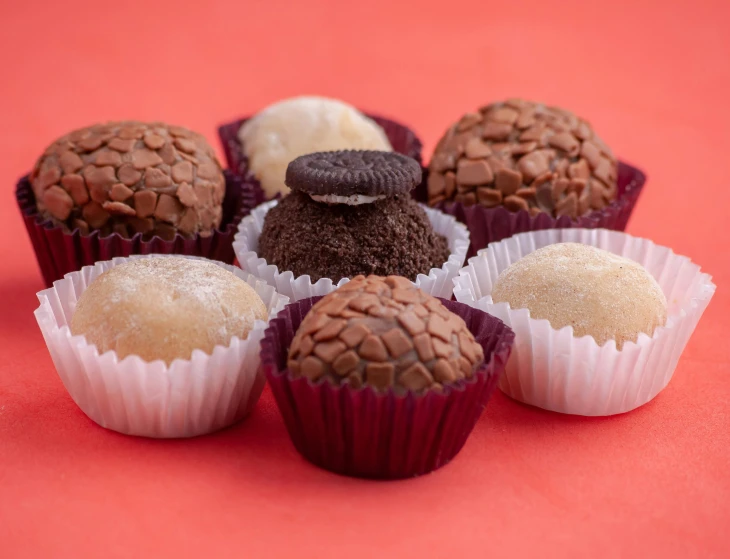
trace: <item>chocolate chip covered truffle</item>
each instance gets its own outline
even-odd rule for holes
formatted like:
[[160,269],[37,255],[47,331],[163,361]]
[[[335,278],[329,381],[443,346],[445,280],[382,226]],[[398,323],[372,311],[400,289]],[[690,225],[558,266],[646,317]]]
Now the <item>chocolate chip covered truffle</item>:
[[209,236],[221,223],[225,183],[221,168],[213,150],[202,135],[181,127],[158,123],[127,121],[99,124],[72,132],[60,138],[48,147],[33,169],[30,179],[40,215],[71,231],[78,229],[83,236],[97,230],[103,236],[113,233],[129,238],[140,232],[146,239],[157,235],[169,241],[178,233],[186,237]]
[[462,319],[445,308],[440,301],[417,288],[407,279],[399,277],[358,276],[337,290],[321,299],[306,316],[292,341],[288,357],[288,367],[293,376],[303,376],[313,381],[323,379],[334,384],[347,383],[355,389],[367,384],[378,391],[395,390],[398,394],[410,391],[441,390],[445,384],[471,378],[484,359],[483,348],[475,340]]
[[456,201],[468,206],[477,204],[489,208],[502,206],[511,211],[526,210],[533,216],[543,212],[555,217],[566,216],[575,218],[603,208],[617,197],[617,161],[609,148],[595,133],[589,123],[566,110],[537,103],[514,99],[488,105],[473,113],[468,113],[448,129],[437,145],[429,166],[428,189],[429,205],[435,205],[442,201]]
[[267,213],[259,240],[258,253],[270,264],[276,265],[280,271],[292,271],[295,276],[309,275],[313,282],[327,277],[336,282],[342,278],[351,278],[360,274],[399,275],[415,281],[418,274],[427,274],[430,269],[442,266],[449,258],[449,247],[445,238],[435,233],[425,212],[407,193],[421,181],[421,168],[416,161],[401,154],[375,151],[340,151],[305,155],[292,162],[287,171],[287,183],[293,191]]
[[619,350],[626,341],[636,341],[640,332],[652,336],[655,329],[665,324],[667,317],[667,301],[658,283],[639,263],[595,247],[576,243],[560,243],[543,247],[518,260],[500,274],[491,293],[494,303],[508,302],[512,309],[528,308],[532,318],[548,320],[554,329],[572,326],[575,337],[591,335],[600,346],[613,338]]
[[136,354],[146,361],[163,360],[169,365],[174,359],[190,359],[195,348],[210,354],[217,345],[228,346],[233,338],[246,339],[256,320],[267,320],[267,307],[252,287],[232,273],[210,261],[172,257],[158,257],[133,260],[110,269],[101,275],[81,294],[70,324],[73,335],[84,335],[89,343],[95,344],[100,354],[113,349],[119,359]]

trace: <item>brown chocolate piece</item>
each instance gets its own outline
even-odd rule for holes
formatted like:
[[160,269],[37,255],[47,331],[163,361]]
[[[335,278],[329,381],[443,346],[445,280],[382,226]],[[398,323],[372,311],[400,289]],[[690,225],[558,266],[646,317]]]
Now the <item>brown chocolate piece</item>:
[[130,121],[96,125],[72,132],[53,143],[36,164],[30,178],[40,214],[69,231],[79,229],[84,236],[98,229],[103,236],[115,232],[125,236],[142,233],[146,240],[156,236],[171,240],[178,233],[186,237],[207,236],[220,225],[225,182],[221,169],[212,149],[203,136],[180,127],[173,127],[160,123],[143,123]]
[[[479,113],[469,113],[450,128],[438,143],[429,167],[428,186],[428,203],[433,206],[443,201],[456,201],[466,205],[479,204],[489,209],[501,205],[511,211],[528,211],[533,216],[545,211],[554,217],[566,215],[573,219],[604,207],[617,197],[617,161],[605,144],[587,123],[566,110],[520,100],[509,100],[503,103],[494,103],[481,108]],[[565,182],[565,179],[580,179],[581,183]]]
[[436,299],[417,288],[403,277],[358,276],[341,288],[323,298],[314,306],[301,324],[289,348],[288,369],[293,376],[303,376],[313,381],[324,379],[335,384],[347,383],[355,389],[365,384],[378,391],[394,390],[399,393],[429,390],[442,391],[443,385],[470,378],[484,360],[483,348],[478,344],[462,319],[449,311]]

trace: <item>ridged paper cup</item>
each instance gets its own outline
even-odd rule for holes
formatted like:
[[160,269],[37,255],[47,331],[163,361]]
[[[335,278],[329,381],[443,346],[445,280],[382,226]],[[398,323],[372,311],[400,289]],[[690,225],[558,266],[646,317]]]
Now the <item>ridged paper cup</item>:
[[140,233],[127,240],[115,232],[102,238],[98,231],[83,236],[78,230],[70,232],[39,215],[32,189],[27,177],[21,178],[16,187],[16,199],[37,258],[47,288],[68,273],[79,270],[84,266],[117,257],[126,257],[137,254],[173,254],[197,256],[232,264],[234,259],[232,245],[234,235],[241,220],[258,203],[253,187],[226,169],[225,173],[226,189],[223,205],[223,217],[220,227],[207,237],[197,235],[190,239],[178,234],[170,242],[156,236],[146,242]]
[[[40,304],[35,315],[57,371],[72,398],[85,414],[100,426],[125,434],[161,438],[190,437],[212,432],[235,423],[248,414],[258,400],[266,380],[260,368],[259,348],[268,322],[257,321],[246,339],[233,338],[227,347],[216,346],[211,356],[196,349],[189,360],[177,359],[169,366],[162,361],[145,362],[139,356],[130,355],[120,361],[113,350],[100,355],[95,346],[87,342],[84,336],[72,336],[69,326],[79,295],[103,272],[129,260],[152,256],[132,256],[98,263],[68,274],[50,288],[38,293]],[[262,299],[271,318],[288,303],[288,299],[278,294],[272,287],[235,267],[218,262],[213,262],[247,282]]]
[[[220,126],[218,130],[220,139],[228,167],[235,173],[251,185],[255,194],[257,203],[265,202],[266,198],[259,182],[251,173],[248,164],[248,160],[238,135],[240,128],[252,116],[248,116]],[[408,127],[395,121],[377,115],[365,114],[371,119],[375,121],[384,131],[394,151],[410,157],[421,163],[422,143],[415,133]]]
[[[265,281],[279,292],[294,301],[327,294],[348,282],[349,278],[322,278],[313,284],[309,275],[295,276],[292,271],[279,271],[277,266],[270,264],[258,255],[259,238],[262,231],[266,215],[279,201],[273,200],[259,206],[241,221],[233,245],[237,260],[242,269]],[[454,218],[439,211],[422,206],[435,232],[447,238],[450,254],[447,261],[439,268],[432,268],[427,275],[419,273],[414,284],[430,295],[451,299],[454,280],[465,261],[469,245],[469,234],[465,226],[457,222]]]
[[[669,384],[681,354],[715,291],[711,278],[689,259],[651,241],[604,229],[565,229],[524,233],[493,244],[471,259],[455,281],[456,300],[499,317],[516,332],[515,345],[506,372],[499,385],[501,390],[514,399],[542,408],[563,413],[590,416],[604,416],[630,411],[650,401]],[[507,303],[494,304],[491,297],[492,289],[500,273],[517,260],[541,247],[562,242],[577,242],[597,247],[638,262],[657,280],[668,301],[668,318],[665,325],[656,329],[652,336],[640,334],[636,342],[625,342],[620,351],[612,339],[600,347],[592,336],[574,337],[572,327],[567,326],[559,330],[552,328],[547,320],[531,318],[528,309],[511,309]]]
[[320,467],[343,475],[383,479],[396,479],[417,476],[434,470],[450,462],[461,450],[493,391],[508,359],[514,335],[503,322],[476,309],[454,302],[441,300],[448,309],[461,317],[484,349],[485,363],[471,379],[445,386],[443,393],[428,392],[422,395],[409,394],[398,396],[393,392],[379,393],[367,386],[355,390],[348,385],[334,386],[323,380],[314,383],[304,377],[294,378],[286,368],[288,349],[303,318],[321,297],[316,297],[289,304],[271,323],[262,342],[262,365],[294,446],[304,458]]
[[[646,176],[642,171],[623,162],[619,162],[618,171],[618,192],[617,199],[601,210],[597,210],[574,220],[567,216],[555,218],[543,212],[533,217],[526,211],[511,212],[503,207],[486,208],[478,204],[470,206],[466,206],[458,202],[441,202],[434,207],[454,217],[468,227],[471,239],[471,247],[468,256],[473,256],[479,250],[490,244],[523,232],[549,229],[582,228],[602,228],[620,231],[624,231],[646,181]],[[414,196],[419,202],[428,203],[427,185],[428,171],[424,170],[423,181],[415,190]]]

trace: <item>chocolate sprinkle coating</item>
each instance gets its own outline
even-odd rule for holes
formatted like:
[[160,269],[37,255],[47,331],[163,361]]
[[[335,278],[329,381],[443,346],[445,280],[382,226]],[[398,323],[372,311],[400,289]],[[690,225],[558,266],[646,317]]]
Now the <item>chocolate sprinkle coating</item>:
[[83,236],[98,230],[103,237],[114,232],[128,239],[140,232],[146,240],[156,236],[170,241],[178,234],[190,238],[198,234],[206,238],[221,224],[225,179],[213,149],[202,135],[181,127],[158,122],[148,123],[126,121],[98,124],[72,132],[60,138],[48,147],[33,169],[30,179],[40,214],[69,231],[79,229]]
[[328,195],[349,196],[354,195],[377,196],[393,196],[399,194],[406,194],[421,182],[422,174],[421,168],[416,160],[395,152],[344,150],[339,151],[314,153],[299,157],[290,163],[286,172],[286,185],[294,191],[300,191],[312,195]]
[[336,385],[347,383],[355,389],[367,384],[379,392],[393,390],[399,394],[407,392],[442,391],[444,385],[471,378],[484,359],[483,349],[468,329],[463,319],[447,310],[440,301],[417,288],[407,279],[400,277],[358,276],[314,305],[302,322],[290,346],[287,367],[293,376],[303,376],[315,382],[323,379]]
[[450,253],[446,239],[435,233],[423,209],[408,196],[397,196],[358,206],[341,204],[331,205],[316,202],[308,195],[294,190],[267,213],[259,240],[259,255],[269,263],[277,266],[280,271],[290,270],[297,276],[308,274],[313,281],[328,277],[336,282],[344,277],[351,278],[360,274],[399,275],[414,281],[419,273],[427,274],[431,268],[440,267],[447,261]]
[[439,142],[429,165],[428,190],[429,204],[433,206],[443,201],[456,201],[468,206],[479,204],[488,208],[502,206],[511,211],[526,210],[533,216],[545,212],[556,218],[565,215],[573,219],[604,207],[617,198],[617,161],[608,147],[595,133],[589,124],[569,111],[513,98],[503,103],[494,103],[481,108],[478,112],[466,114],[446,132]]

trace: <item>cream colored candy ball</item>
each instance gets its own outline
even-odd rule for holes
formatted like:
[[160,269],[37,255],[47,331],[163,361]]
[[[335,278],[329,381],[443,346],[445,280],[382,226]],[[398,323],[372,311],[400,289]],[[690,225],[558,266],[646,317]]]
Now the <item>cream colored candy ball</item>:
[[267,320],[267,309],[253,288],[232,273],[208,261],[171,257],[133,260],[112,268],[101,275],[81,294],[71,321],[71,332],[75,335],[85,335],[88,342],[96,345],[100,353],[115,350],[121,359],[129,355],[138,355],[147,362],[160,359],[169,364],[176,358],[189,359],[196,348],[210,354],[216,345],[228,346],[233,336],[246,339],[256,319]]
[[249,160],[249,168],[259,180],[266,195],[271,198],[278,193],[288,193],[290,189],[284,184],[287,165],[296,158],[309,153],[347,149],[393,151],[385,133],[379,125],[350,105],[338,100],[308,96],[288,99],[269,106],[244,123],[239,132],[239,136]]
[[528,308],[532,318],[548,320],[553,328],[559,329],[569,325],[573,327],[575,336],[591,335],[600,346],[613,338],[620,349],[626,341],[636,341],[640,332],[651,336],[656,328],[665,324],[667,317],[667,302],[661,288],[652,276],[638,263],[595,247],[574,243],[562,243],[543,247],[522,258],[501,273],[492,291],[494,303],[508,302],[512,309]]

